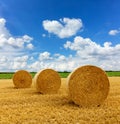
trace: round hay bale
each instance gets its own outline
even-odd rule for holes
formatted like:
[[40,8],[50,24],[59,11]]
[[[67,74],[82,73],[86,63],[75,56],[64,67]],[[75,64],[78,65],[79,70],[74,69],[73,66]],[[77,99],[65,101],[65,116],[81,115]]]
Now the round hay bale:
[[29,88],[31,86],[32,82],[32,77],[30,73],[24,70],[20,70],[18,71],[14,74],[12,79],[13,81],[14,86],[17,88]]
[[76,104],[85,107],[94,106],[98,106],[102,104],[107,97],[109,92],[109,88],[110,86],[108,78],[106,74],[101,68],[94,66],[90,65],[86,65],[78,68],[69,75],[67,80],[68,82],[68,90],[70,99]]
[[36,86],[37,91],[44,94],[48,94],[57,93],[57,92],[59,89],[61,85],[61,79],[58,73],[55,71],[51,69],[45,69],[43,70],[39,71],[41,72],[36,73],[35,77],[34,78],[35,88]]

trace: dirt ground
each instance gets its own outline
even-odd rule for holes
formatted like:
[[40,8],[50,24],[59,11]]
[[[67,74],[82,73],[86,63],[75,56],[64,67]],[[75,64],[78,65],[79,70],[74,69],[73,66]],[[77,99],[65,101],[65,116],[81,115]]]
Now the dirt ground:
[[12,80],[0,80],[0,124],[120,124],[120,77],[109,77],[110,83],[110,92],[107,99],[106,100],[100,107],[84,108],[78,106],[70,102],[69,101],[67,95],[67,90],[66,79],[62,79],[62,84],[60,89],[58,93],[57,94],[49,95],[43,95],[36,92],[36,90],[32,84],[32,88],[22,89],[15,89]]

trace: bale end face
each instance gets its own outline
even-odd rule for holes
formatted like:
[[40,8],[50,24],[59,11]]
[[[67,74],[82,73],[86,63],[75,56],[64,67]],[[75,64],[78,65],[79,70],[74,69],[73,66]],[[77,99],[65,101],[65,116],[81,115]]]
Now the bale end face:
[[57,93],[61,85],[61,79],[58,73],[55,71],[51,69],[45,69],[39,72],[35,75],[34,80],[35,86],[38,92],[45,94],[50,94]]
[[14,86],[17,88],[27,88],[31,87],[32,81],[32,77],[29,72],[28,72],[24,70],[20,70],[16,72],[14,73],[16,74],[14,74],[12,79],[13,81]]
[[87,66],[83,66],[79,68],[78,68],[69,75],[68,80],[69,94],[69,98],[76,104],[84,107],[94,106],[98,106],[102,104],[107,97],[109,92],[109,86],[110,86],[108,78],[106,74],[101,68],[95,66],[89,65],[85,65]]

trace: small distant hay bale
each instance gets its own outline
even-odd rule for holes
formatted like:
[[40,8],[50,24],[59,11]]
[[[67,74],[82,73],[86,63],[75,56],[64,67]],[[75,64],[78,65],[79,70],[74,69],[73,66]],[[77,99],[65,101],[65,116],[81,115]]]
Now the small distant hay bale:
[[24,70],[20,70],[16,72],[15,71],[15,75],[14,73],[12,80],[13,78],[13,83],[16,88],[27,88],[31,87],[32,81],[32,77],[30,73]]
[[67,80],[68,84],[69,98],[76,104],[83,107],[98,106],[102,104],[107,97],[109,92],[109,88],[110,86],[108,78],[106,74],[101,68],[94,66],[90,65],[86,65],[78,68],[69,75]]
[[61,79],[58,73],[55,71],[51,69],[45,69],[43,70],[42,70],[35,75],[34,80],[35,86],[38,92],[42,93],[43,94],[50,94],[57,93],[61,85]]

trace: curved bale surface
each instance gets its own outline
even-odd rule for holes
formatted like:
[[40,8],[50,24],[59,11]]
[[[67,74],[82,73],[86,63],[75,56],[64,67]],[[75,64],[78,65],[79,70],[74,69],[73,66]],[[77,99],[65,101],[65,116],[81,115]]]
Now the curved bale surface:
[[61,85],[61,79],[58,73],[55,71],[51,69],[45,69],[39,72],[35,75],[34,80],[35,86],[38,92],[45,94],[50,94],[57,93]]
[[101,68],[94,66],[90,65],[86,65],[78,68],[74,71],[68,76],[68,82],[69,96],[72,101],[76,104],[83,107],[98,106],[102,104],[107,97],[109,92],[109,88],[110,86],[108,78],[106,74]]
[[24,70],[20,70],[18,71],[14,74],[12,79],[13,81],[14,86],[17,88],[27,88],[31,87],[32,81],[32,77],[30,73]]

